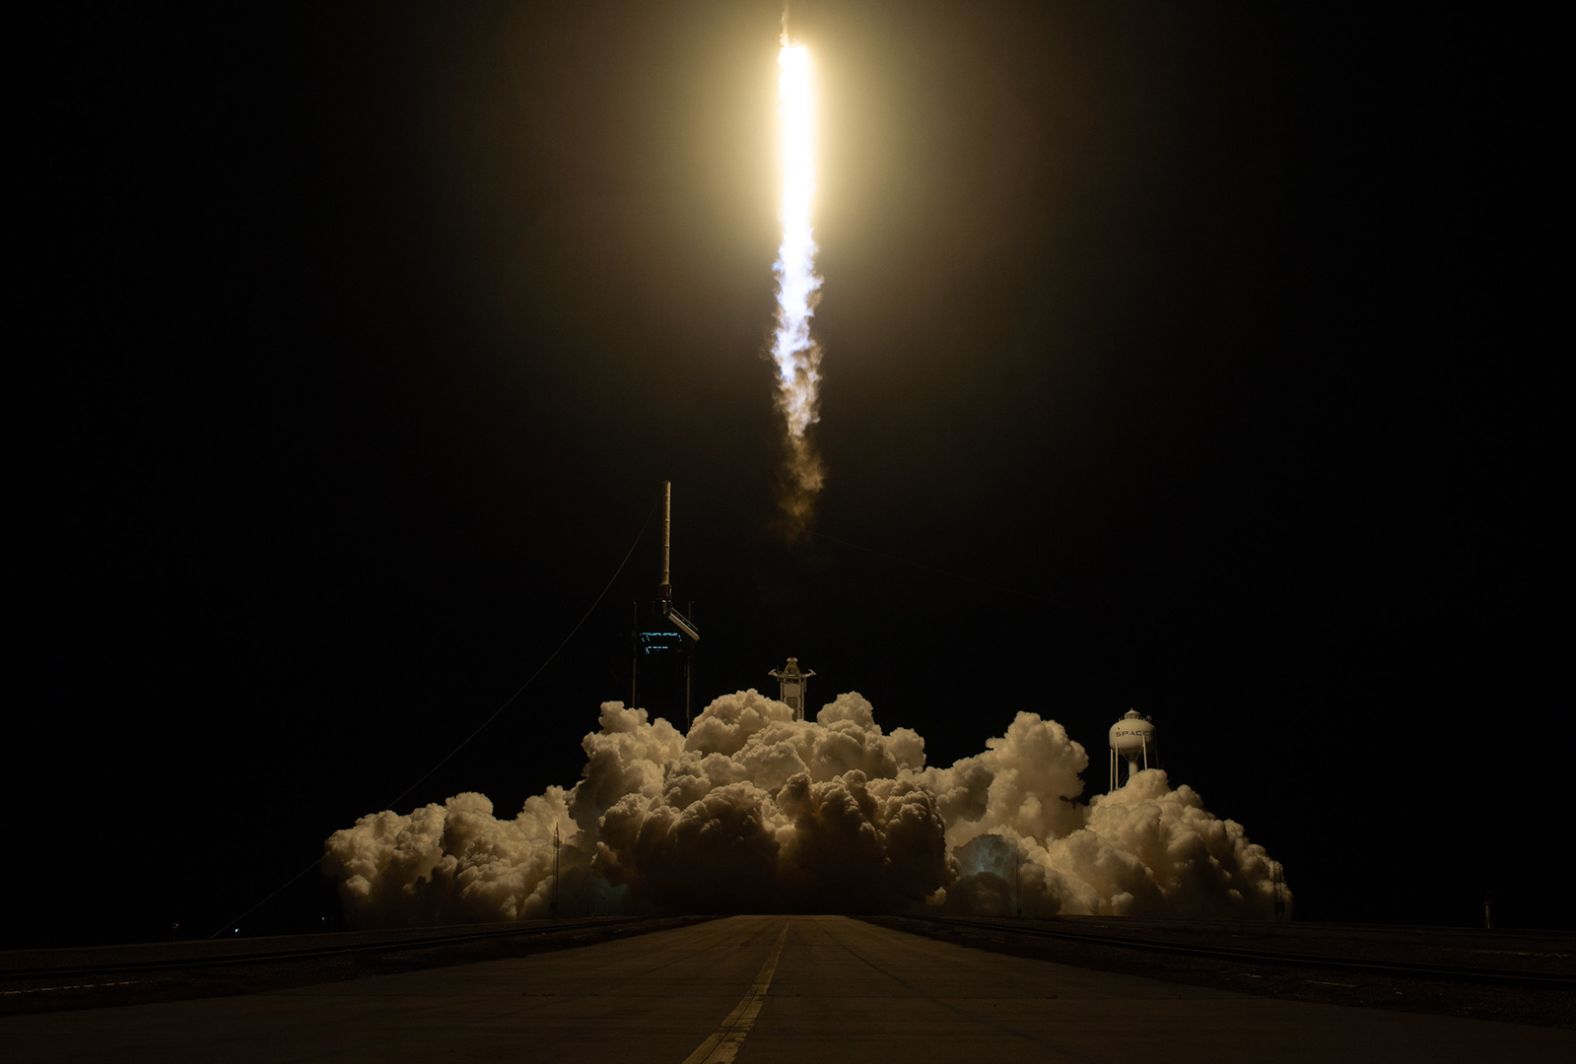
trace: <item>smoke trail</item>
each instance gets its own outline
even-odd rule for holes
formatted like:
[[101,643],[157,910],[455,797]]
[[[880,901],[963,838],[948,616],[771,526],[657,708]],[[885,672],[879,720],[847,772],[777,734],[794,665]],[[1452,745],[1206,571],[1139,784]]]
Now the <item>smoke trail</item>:
[[854,692],[840,695],[812,720],[796,720],[788,705],[751,690],[716,698],[683,734],[666,721],[615,701],[602,705],[599,728],[583,740],[586,763],[578,784],[530,798],[514,818],[499,819],[485,796],[469,792],[403,815],[388,810],[365,817],[326,840],[325,872],[337,882],[347,918],[358,927],[545,917],[552,911],[554,831],[563,838],[559,887],[562,912],[893,911],[921,908],[984,914],[1126,914],[1270,918],[1291,898],[1262,847],[1249,842],[1240,824],[1213,816],[1190,787],[1173,787],[1161,770],[1140,771],[1119,791],[1082,802],[1087,754],[1059,723],[1023,712],[980,753],[943,768],[925,767],[924,739],[911,729],[882,730],[868,701]]
[[815,104],[811,62],[806,48],[787,37],[786,16],[779,55],[778,105],[782,175],[780,210],[782,237],[774,272],[778,280],[776,327],[771,353],[778,374],[778,405],[784,418],[786,461],[782,506],[791,534],[801,533],[807,526],[824,479],[823,467],[807,432],[817,418],[820,351],[811,334],[810,324],[821,283],[814,269],[815,246],[811,221],[815,184]]

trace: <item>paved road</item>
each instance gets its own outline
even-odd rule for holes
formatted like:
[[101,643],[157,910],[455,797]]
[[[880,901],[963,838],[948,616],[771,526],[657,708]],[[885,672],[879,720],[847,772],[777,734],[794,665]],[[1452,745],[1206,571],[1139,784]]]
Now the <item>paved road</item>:
[[1106,1062],[1340,1061],[1568,1061],[1576,1058],[1576,1032],[1250,997],[970,950],[837,917],[738,917],[573,950],[246,996],[0,1018],[0,1056],[7,1061],[430,1061],[629,1062],[641,1064],[832,1064],[839,1061]]

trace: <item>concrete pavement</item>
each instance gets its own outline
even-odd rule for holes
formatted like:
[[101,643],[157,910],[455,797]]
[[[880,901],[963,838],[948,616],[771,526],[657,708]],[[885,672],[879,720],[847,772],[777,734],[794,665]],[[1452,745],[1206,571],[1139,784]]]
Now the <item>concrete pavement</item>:
[[251,995],[0,1018],[0,1054],[6,1061],[504,1061],[657,1064],[794,1064],[892,1060],[912,1064],[932,1062],[1321,1061],[1567,1061],[1576,1058],[1576,1032],[1246,996],[971,950],[838,917],[736,917],[567,951]]

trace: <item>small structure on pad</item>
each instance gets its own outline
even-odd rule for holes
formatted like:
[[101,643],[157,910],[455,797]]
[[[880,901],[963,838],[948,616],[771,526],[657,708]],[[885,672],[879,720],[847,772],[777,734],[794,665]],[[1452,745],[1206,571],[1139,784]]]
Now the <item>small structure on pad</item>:
[[809,678],[816,674],[812,671],[801,671],[796,657],[790,656],[782,669],[771,670],[768,675],[779,680],[780,689],[779,700],[788,705],[793,711],[795,720],[805,720],[805,708],[807,696],[807,683]]

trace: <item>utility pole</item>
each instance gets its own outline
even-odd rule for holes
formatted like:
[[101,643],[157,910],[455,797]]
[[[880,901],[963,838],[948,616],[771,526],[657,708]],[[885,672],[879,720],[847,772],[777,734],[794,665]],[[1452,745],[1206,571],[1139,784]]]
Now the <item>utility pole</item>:
[[554,878],[552,908],[552,915],[556,918],[559,913],[559,901],[560,861],[559,856],[561,841],[559,827],[555,822],[553,845],[554,843]]
[[1021,903],[1021,874],[1022,852],[1021,841],[1015,848],[1014,906],[1017,918],[1021,919],[1023,914]]

